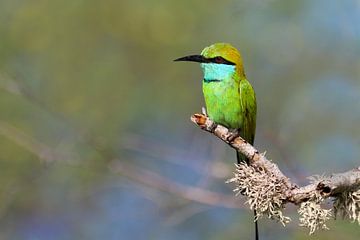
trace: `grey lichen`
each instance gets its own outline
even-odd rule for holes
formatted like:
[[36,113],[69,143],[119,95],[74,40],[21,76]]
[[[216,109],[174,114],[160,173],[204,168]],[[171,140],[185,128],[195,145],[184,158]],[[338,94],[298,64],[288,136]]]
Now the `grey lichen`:
[[[303,227],[309,228],[309,235],[313,234],[316,230],[321,229],[329,229],[326,225],[326,221],[330,219],[332,215],[331,213],[331,209],[326,209],[322,208],[321,203],[325,200],[320,193],[315,190],[310,196],[307,201],[301,203],[298,212],[300,216],[299,220],[300,224],[299,225]],[[319,185],[317,184],[326,179],[326,175],[316,175],[308,177],[311,184]]]
[[236,164],[236,170],[233,178],[229,179],[226,183],[235,183],[237,187],[233,190],[237,195],[241,194],[247,197],[247,202],[251,209],[255,209],[257,214],[256,220],[264,215],[265,215],[269,218],[278,220],[284,225],[290,221],[290,218],[283,215],[283,211],[285,204],[285,198],[283,195],[285,186],[283,184],[274,174],[266,172],[260,168],[256,169],[252,166],[250,166],[245,163]]
[[330,219],[331,215],[331,209],[325,209],[321,207],[321,202],[324,200],[319,196],[315,196],[307,201],[300,204],[300,208],[298,210],[300,217],[299,219],[300,223],[299,225],[303,227],[309,228],[309,235],[313,234],[316,230],[321,229],[329,229],[326,225],[326,221]]
[[344,218],[348,218],[354,222],[357,221],[360,226],[360,189],[355,190],[357,191],[346,191],[339,194],[334,200],[334,214],[335,216],[340,215]]

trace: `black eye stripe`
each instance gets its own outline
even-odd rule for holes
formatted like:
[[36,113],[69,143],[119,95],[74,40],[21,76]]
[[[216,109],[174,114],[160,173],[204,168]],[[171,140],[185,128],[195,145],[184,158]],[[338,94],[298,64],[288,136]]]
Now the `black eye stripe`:
[[219,56],[212,58],[209,59],[208,58],[209,62],[220,64],[235,65],[235,63],[229,61],[220,56]]

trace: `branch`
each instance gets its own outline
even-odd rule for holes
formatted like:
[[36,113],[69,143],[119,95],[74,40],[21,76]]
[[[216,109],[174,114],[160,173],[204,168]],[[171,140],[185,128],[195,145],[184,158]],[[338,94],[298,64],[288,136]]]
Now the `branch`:
[[241,208],[236,201],[230,196],[219,193],[196,187],[181,184],[177,183],[166,177],[164,177],[152,171],[142,169],[120,161],[115,161],[109,166],[111,171],[115,173],[119,173],[124,176],[134,181],[158,190],[172,194],[183,198],[184,199],[208,205],[220,207],[233,208]]
[[279,220],[283,224],[287,223],[290,219],[282,215],[282,210],[288,202],[300,206],[298,211],[300,215],[300,226],[310,227],[310,234],[319,228],[326,228],[325,222],[331,214],[331,210],[327,210],[320,207],[323,200],[330,197],[334,199],[335,216],[339,211],[344,216],[360,223],[360,167],[343,173],[333,174],[327,177],[323,176],[316,176],[311,178],[310,184],[302,187],[298,186],[282,173],[276,164],[272,162],[265,157],[265,153],[261,153],[242,138],[222,125],[218,125],[206,116],[202,114],[195,114],[191,117],[191,121],[198,125],[200,128],[213,134],[244,155],[249,159],[249,165],[242,163],[237,165],[234,177],[227,182],[235,182],[237,186],[234,191],[248,197],[247,203],[249,204],[251,209],[256,209],[259,218],[263,215]]
[[[231,196],[216,192],[175,182],[167,177],[164,177],[152,171],[143,169],[118,161],[112,161],[109,165],[110,170],[116,173],[120,173],[131,180],[145,185],[157,190],[169,193],[183,198],[183,199],[217,207],[236,208],[242,208]],[[0,121],[0,135],[5,137],[37,156],[42,160],[49,162],[53,162],[51,161],[66,159],[65,155],[30,136],[6,122]]]

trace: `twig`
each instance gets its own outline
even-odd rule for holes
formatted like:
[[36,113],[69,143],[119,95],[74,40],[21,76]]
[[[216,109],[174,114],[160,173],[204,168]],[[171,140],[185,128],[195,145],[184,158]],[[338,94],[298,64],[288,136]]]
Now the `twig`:
[[42,160],[44,160],[50,162],[54,160],[57,153],[52,149],[46,145],[42,143],[39,142],[32,137],[28,135],[11,125],[5,122],[0,120],[0,135],[2,135],[6,137],[16,143],[20,146],[32,153],[36,155]]
[[[109,166],[112,171],[120,174],[136,182],[140,183],[158,190],[170,193],[185,199],[208,205],[229,208],[242,208],[242,205],[231,196],[211,191],[196,187],[188,186],[174,182],[170,179],[157,174],[154,172],[136,167],[129,164],[121,163],[119,161],[113,162]],[[49,162],[51,161],[63,159],[63,156],[57,151],[35,139],[11,125],[7,123],[0,121],[0,134],[6,137],[37,156],[42,160]]]
[[173,181],[154,172],[136,167],[125,163],[120,161],[114,161],[109,167],[112,172],[118,173],[132,180],[153,188],[162,191],[176,195],[188,200],[204,204],[229,208],[241,208],[241,204],[230,196],[225,195],[220,193],[213,192],[208,190],[196,187],[188,186],[181,184],[173,182]]

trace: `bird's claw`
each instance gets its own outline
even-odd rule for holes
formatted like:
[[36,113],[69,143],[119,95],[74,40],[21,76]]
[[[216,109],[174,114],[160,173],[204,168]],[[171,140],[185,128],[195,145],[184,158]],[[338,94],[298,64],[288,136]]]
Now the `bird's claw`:
[[240,133],[238,129],[229,129],[228,131],[228,135],[226,139],[226,141],[230,143],[231,142],[235,139],[240,136]]

